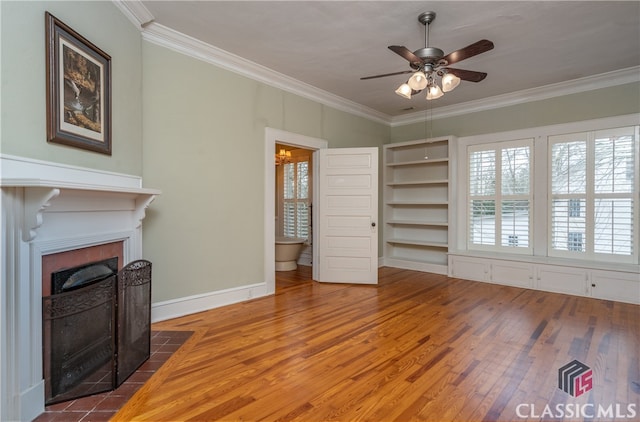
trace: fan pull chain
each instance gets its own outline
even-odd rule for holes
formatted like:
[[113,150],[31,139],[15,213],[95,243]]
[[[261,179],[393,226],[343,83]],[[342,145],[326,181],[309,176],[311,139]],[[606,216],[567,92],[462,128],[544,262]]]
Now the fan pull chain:
[[433,138],[433,122],[432,107],[430,103],[431,102],[427,102],[427,106],[425,110],[424,131],[424,135],[425,139],[429,139]]

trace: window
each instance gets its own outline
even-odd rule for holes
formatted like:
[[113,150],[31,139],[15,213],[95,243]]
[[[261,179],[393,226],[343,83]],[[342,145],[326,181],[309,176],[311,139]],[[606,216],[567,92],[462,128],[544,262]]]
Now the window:
[[550,255],[591,259],[611,260],[632,261],[635,246],[633,234],[638,231],[634,224],[637,219],[637,204],[633,204],[638,191],[635,172],[636,160],[638,141],[635,127],[553,136],[549,138],[550,164],[549,168],[551,188],[550,203],[551,238]]
[[455,220],[464,227],[454,234],[453,248],[486,253],[487,257],[503,253],[607,263],[640,264],[640,199],[640,128],[629,115],[605,120],[544,127],[500,134],[488,134],[459,139],[458,156],[464,164],[457,171],[461,178],[455,197],[457,204],[463,204]]
[[569,217],[581,217],[582,215],[583,201],[579,199],[570,199],[569,202]]
[[583,233],[579,232],[569,232],[567,239],[567,249],[570,251],[579,251],[577,252],[583,251]]
[[468,209],[469,227],[468,240],[470,249],[508,250],[512,252],[531,253],[531,216],[530,212],[533,208],[533,201],[531,185],[532,153],[533,140],[529,139],[469,147],[469,176]]
[[310,202],[308,178],[309,174],[309,156],[299,157],[294,156],[293,162],[289,163],[283,165],[284,178],[283,185],[283,235],[290,237],[309,238],[310,212]]

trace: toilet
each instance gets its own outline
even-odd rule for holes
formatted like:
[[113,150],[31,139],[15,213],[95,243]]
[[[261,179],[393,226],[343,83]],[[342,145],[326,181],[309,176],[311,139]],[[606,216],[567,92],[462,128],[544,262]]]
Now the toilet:
[[303,248],[306,239],[302,238],[288,237],[276,236],[275,241],[275,271],[291,271],[297,269],[297,261]]

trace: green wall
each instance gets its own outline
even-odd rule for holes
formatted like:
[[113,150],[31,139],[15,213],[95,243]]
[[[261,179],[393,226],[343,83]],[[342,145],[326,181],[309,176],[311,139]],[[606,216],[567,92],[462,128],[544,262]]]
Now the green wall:
[[[58,2],[7,1],[1,0],[0,4],[1,10],[1,91],[0,153],[142,176],[142,162],[141,37],[139,32],[111,1],[80,1]],[[45,11],[49,12],[100,48],[112,57],[112,156],[97,153],[56,144],[49,144],[46,140]]]
[[163,192],[148,210],[144,225],[144,255],[154,263],[154,302],[264,282],[264,160],[265,126],[327,140],[330,147],[381,146],[389,139],[390,127],[331,108],[301,97],[263,84],[154,44],[143,42],[143,106],[144,138],[143,175],[146,186],[161,188]]
[[632,83],[553,98],[447,118],[435,119],[426,127],[424,122],[394,127],[391,130],[391,143],[425,138],[426,132],[435,137],[453,135],[459,137],[490,133],[494,133],[536,127],[636,113],[640,112],[640,83]]

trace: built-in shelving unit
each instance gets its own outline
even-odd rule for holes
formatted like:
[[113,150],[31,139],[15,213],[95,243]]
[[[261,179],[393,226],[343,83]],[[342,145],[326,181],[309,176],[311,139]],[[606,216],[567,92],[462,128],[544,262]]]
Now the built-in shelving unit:
[[453,197],[451,190],[452,164],[449,147],[452,137],[445,137],[412,141],[385,145],[383,149],[384,207],[384,253],[385,265],[443,274],[447,274],[447,256],[451,234],[449,225],[452,208],[448,199]]

